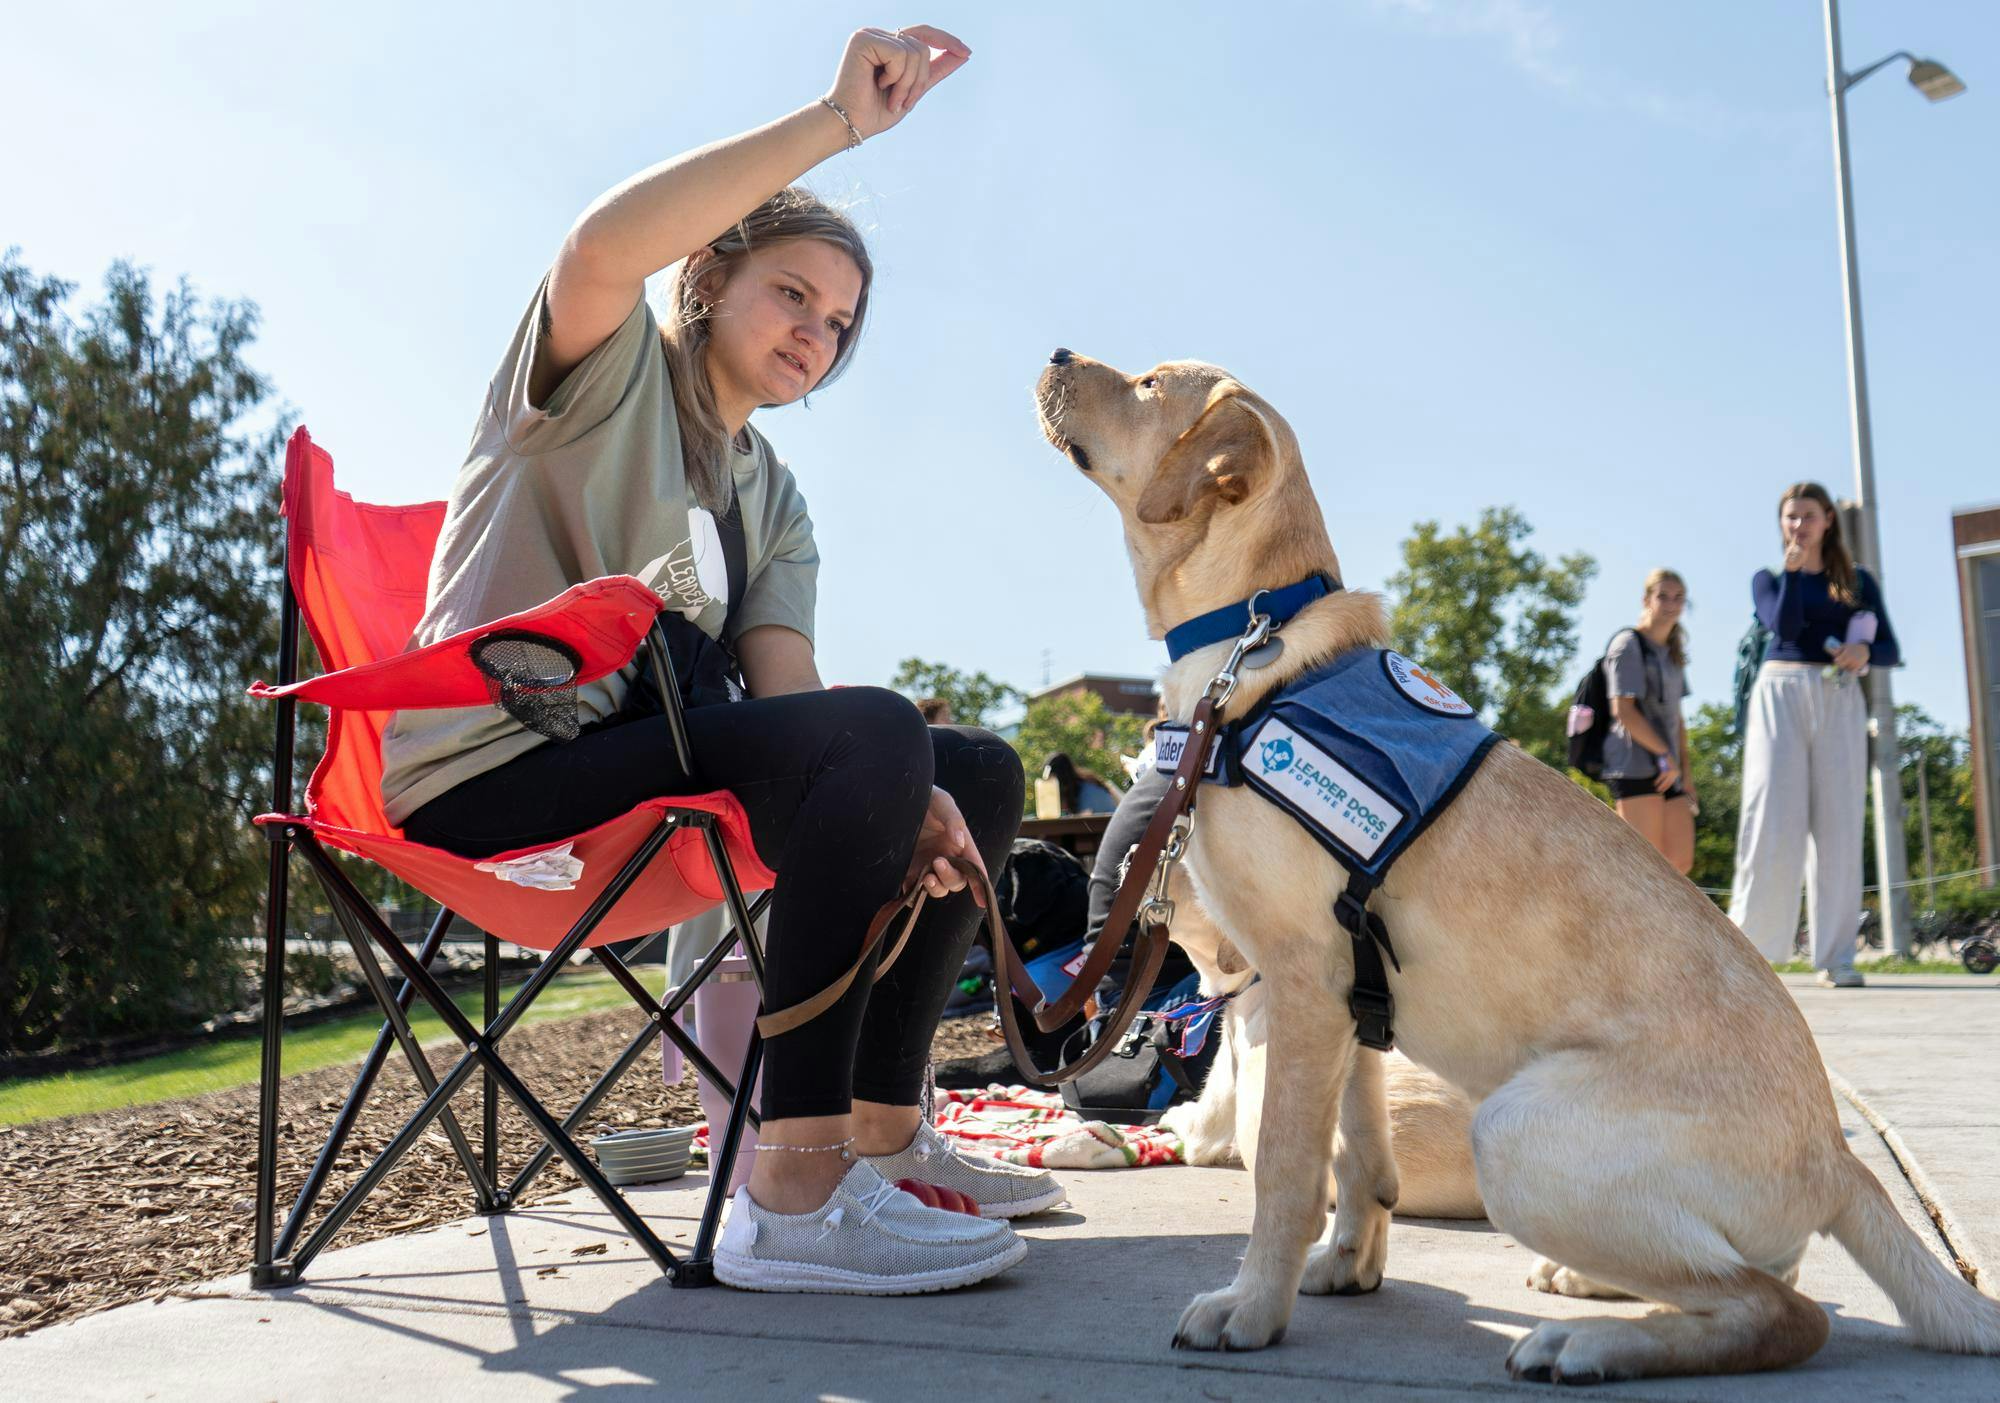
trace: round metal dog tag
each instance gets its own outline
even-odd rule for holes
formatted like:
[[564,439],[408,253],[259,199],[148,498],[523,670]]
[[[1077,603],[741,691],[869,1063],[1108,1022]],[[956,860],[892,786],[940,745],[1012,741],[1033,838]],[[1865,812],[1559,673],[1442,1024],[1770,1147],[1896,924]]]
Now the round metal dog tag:
[[1284,650],[1283,638],[1274,637],[1245,654],[1240,665],[1245,668],[1255,670],[1269,665],[1278,659]]

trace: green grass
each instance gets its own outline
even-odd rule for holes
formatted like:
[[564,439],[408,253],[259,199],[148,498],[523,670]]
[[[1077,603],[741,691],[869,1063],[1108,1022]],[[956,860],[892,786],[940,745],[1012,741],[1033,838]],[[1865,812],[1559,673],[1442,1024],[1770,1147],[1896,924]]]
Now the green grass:
[[[260,1072],[261,1040],[254,1036],[233,1036],[129,1063],[39,1077],[0,1081],[0,1126],[147,1104],[231,1088],[256,1081]],[[367,1054],[383,1021],[378,1011],[335,1019],[287,1032],[283,1048],[283,1071],[288,1075],[360,1060]],[[524,1024],[575,1017],[604,1009],[630,1005],[629,996],[606,974],[594,972],[564,975],[542,993],[523,1020]],[[412,1027],[421,1041],[448,1036],[442,1023],[420,999],[411,1011]],[[455,995],[455,1002],[475,1023],[480,1021],[484,994],[477,988]],[[502,986],[502,1005],[521,984],[517,981]]]
[[[1918,959],[1901,956],[1893,956],[1877,960],[1857,961],[1856,968],[1864,975],[1958,975],[1977,979],[1958,960]],[[1795,959],[1773,965],[1778,973],[1809,974],[1814,972],[1814,967],[1805,959]]]

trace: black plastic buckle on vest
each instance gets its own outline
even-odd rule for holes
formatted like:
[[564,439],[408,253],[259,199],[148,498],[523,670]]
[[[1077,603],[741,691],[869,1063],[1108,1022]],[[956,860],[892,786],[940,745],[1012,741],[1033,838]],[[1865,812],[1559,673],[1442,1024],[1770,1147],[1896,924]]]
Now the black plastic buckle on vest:
[[1355,871],[1334,907],[1335,918],[1349,934],[1353,950],[1354,982],[1350,997],[1350,1011],[1356,1023],[1358,1041],[1363,1045],[1383,1052],[1394,1046],[1394,1003],[1382,957],[1385,952],[1398,973],[1401,967],[1381,917],[1366,908],[1377,884]]

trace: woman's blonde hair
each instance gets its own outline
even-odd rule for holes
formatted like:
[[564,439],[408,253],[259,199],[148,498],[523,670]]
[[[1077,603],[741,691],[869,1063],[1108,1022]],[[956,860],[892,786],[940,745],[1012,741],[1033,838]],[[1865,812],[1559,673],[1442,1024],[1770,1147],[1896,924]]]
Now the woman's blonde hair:
[[667,290],[667,313],[662,329],[681,436],[685,473],[697,503],[719,514],[730,506],[732,486],[727,465],[727,430],[717,408],[707,366],[711,327],[720,289],[751,250],[807,239],[823,241],[850,255],[861,273],[861,287],[851,322],[838,333],[835,358],[815,388],[823,388],[841,375],[849,364],[867,314],[873,266],[861,234],[847,217],[804,188],[795,186],[779,191],[678,267]]
[[1822,545],[1823,568],[1830,596],[1851,607],[1859,603],[1856,568],[1844,536],[1841,517],[1826,489],[1816,482],[1802,481],[1789,486],[1781,495],[1777,509],[1781,522],[1785,503],[1797,499],[1812,500],[1822,507],[1829,519]]
[[[1677,621],[1670,635],[1667,644],[1669,655],[1677,667],[1685,668],[1688,655],[1686,630]],[[1655,568],[1645,579],[1644,596],[1649,597],[1662,584],[1670,582],[1680,586],[1684,594],[1687,588],[1684,578],[1674,571],[1666,568]]]

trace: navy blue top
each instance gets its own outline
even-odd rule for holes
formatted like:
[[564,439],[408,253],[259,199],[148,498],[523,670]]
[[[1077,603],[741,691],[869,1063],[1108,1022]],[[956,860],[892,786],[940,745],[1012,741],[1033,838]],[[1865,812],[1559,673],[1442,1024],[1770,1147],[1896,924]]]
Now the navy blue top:
[[1868,657],[1872,666],[1887,667],[1900,664],[1900,650],[1877,583],[1869,570],[1856,566],[1858,607],[1831,598],[1824,573],[1759,570],[1753,578],[1752,591],[1757,617],[1775,634],[1765,654],[1769,660],[1823,663],[1832,661],[1825,645],[1827,639],[1844,640],[1849,621],[1856,612],[1871,611],[1877,616],[1877,632]]

